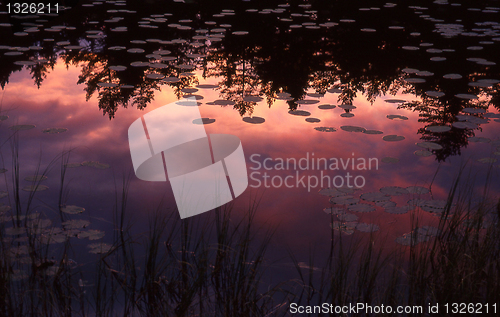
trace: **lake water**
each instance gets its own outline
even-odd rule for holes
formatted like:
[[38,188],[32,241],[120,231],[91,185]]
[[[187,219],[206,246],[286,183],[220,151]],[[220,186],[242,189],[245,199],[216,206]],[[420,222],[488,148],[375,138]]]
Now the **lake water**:
[[[308,263],[313,249],[319,262],[326,257],[333,237],[376,244],[387,253],[410,244],[408,235],[417,216],[420,227],[430,225],[429,232],[436,232],[449,193],[462,168],[471,197],[482,197],[487,186],[489,201],[494,202],[499,197],[500,120],[499,69],[500,43],[499,2],[495,1],[388,3],[381,1],[341,2],[188,1],[160,2],[98,1],[61,4],[58,14],[8,14],[5,4],[0,15],[0,81],[2,85],[0,111],[0,145],[2,178],[0,190],[4,244],[10,245],[12,258],[25,264],[30,261],[28,223],[13,221],[13,215],[46,221],[35,225],[40,235],[63,237],[48,248],[56,259],[70,242],[72,266],[81,270],[83,282],[93,285],[94,263],[116,246],[116,214],[124,181],[127,185],[127,230],[138,241],[147,237],[155,210],[170,218],[180,219],[170,182],[148,182],[135,177],[130,153],[128,128],[142,115],[169,104],[175,117],[175,103],[182,98],[195,98],[207,134],[230,134],[240,138],[248,173],[248,188],[231,202],[233,222],[240,220],[254,202],[259,202],[255,211],[256,245],[267,227],[276,230],[267,245],[265,285],[294,278],[296,271],[289,254],[293,253],[298,262]],[[213,218],[214,210],[189,218],[204,224]],[[497,222],[497,216],[489,213],[484,223],[485,228]],[[29,273],[20,268],[15,273],[16,281],[26,279]],[[138,245],[134,250],[140,259],[146,249]],[[430,233],[421,243],[431,243],[434,235]]]

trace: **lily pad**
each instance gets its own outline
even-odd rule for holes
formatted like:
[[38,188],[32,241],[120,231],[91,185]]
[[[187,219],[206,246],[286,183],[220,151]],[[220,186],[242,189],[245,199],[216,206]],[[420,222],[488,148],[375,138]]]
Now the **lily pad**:
[[421,186],[410,186],[405,189],[411,194],[426,194],[430,192],[429,189]]
[[391,198],[391,197],[380,192],[367,192],[369,193],[365,193],[360,196],[361,199],[366,201],[373,202],[389,201]]
[[314,129],[321,132],[335,132],[336,130],[335,128],[331,127],[315,127]]
[[427,150],[418,150],[413,153],[417,156],[424,157],[428,157],[433,155],[433,153]]
[[440,150],[444,148],[439,144],[434,142],[430,142],[424,141],[426,142],[420,142],[415,144],[418,146],[426,149],[435,150]]
[[247,96],[243,98],[243,101],[248,102],[259,102],[263,100],[263,98],[258,96]]
[[41,131],[44,133],[51,134],[58,134],[66,132],[69,129],[65,128],[47,128]]
[[86,228],[90,223],[89,221],[81,219],[74,219],[63,222],[62,224],[65,229],[77,229]]
[[104,231],[96,230],[89,230],[87,231],[82,231],[82,232],[78,234],[78,238],[81,239],[85,238],[89,238],[89,240],[98,240],[104,237],[105,236],[105,232]]
[[11,130],[16,131],[20,131],[29,130],[35,128],[35,125],[15,125],[8,128]]
[[47,176],[43,175],[36,175],[34,176],[30,176],[25,178],[26,181],[35,182],[39,182],[47,179]]
[[400,115],[387,115],[387,118],[391,120],[408,120],[408,117]]
[[405,139],[405,137],[404,136],[392,135],[387,135],[383,137],[383,139],[384,141],[393,142],[401,141]]
[[348,118],[354,117],[354,114],[350,113],[343,113],[339,116],[343,117]]
[[451,127],[447,126],[429,126],[424,129],[430,132],[439,133],[447,132],[451,130]]
[[199,118],[194,120],[193,119],[192,123],[200,125],[200,124],[202,125],[214,123],[217,120],[210,118]]
[[109,252],[112,248],[112,246],[106,243],[94,243],[89,245],[86,247],[90,248],[89,253],[98,254],[103,254]]
[[253,124],[261,124],[265,122],[265,119],[261,117],[257,117],[253,116],[255,117],[244,117],[242,120],[245,122]]
[[356,126],[341,126],[340,128],[345,131],[350,132],[365,132],[366,130],[365,128]]
[[110,165],[105,163],[101,163],[96,161],[85,161],[80,164],[83,166],[87,166],[96,168],[101,169],[106,169],[110,168]]
[[26,186],[22,188],[22,190],[30,192],[41,191],[47,190],[48,188],[48,186],[42,185],[29,185],[31,186]]
[[320,105],[319,104],[318,109],[327,110],[336,108],[336,105],[324,104],[325,105]]
[[297,116],[310,116],[311,114],[310,112],[302,110],[293,110],[288,111],[289,114]]
[[61,208],[61,211],[68,214],[79,214],[84,212],[85,210],[85,208],[73,205],[68,205],[66,206]]

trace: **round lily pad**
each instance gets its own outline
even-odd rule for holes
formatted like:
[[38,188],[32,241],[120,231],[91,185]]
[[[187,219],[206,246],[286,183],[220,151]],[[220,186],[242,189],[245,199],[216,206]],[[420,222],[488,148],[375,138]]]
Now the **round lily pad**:
[[73,220],[68,220],[62,223],[63,227],[66,229],[79,229],[87,227],[90,223],[89,221],[81,219],[71,219]]
[[25,178],[26,181],[35,182],[37,182],[42,181],[47,179],[47,176],[43,175],[37,175],[33,176],[30,176]]
[[341,126],[340,128],[345,131],[350,132],[365,132],[366,130],[365,128],[356,126]]
[[299,116],[310,116],[311,114],[310,112],[302,110],[293,110],[288,111],[289,114]]
[[426,157],[432,156],[433,153],[427,150],[418,150],[413,153],[417,156]]
[[29,130],[35,128],[35,125],[15,125],[8,128],[11,130],[16,131],[20,131]]
[[331,127],[315,127],[314,129],[321,132],[335,132],[336,130],[335,128]]
[[406,188],[409,193],[412,194],[426,194],[430,192],[429,189],[421,186],[410,186]]
[[96,161],[85,161],[80,164],[83,166],[87,166],[96,168],[101,169],[106,169],[110,168],[110,165],[105,163],[101,163]]
[[51,134],[57,134],[66,132],[69,129],[65,128],[47,128],[41,131],[44,133]]
[[325,104],[323,105],[319,105],[318,108],[324,110],[332,109],[336,108],[336,105]]
[[84,212],[85,210],[85,208],[73,205],[68,205],[66,206],[61,208],[61,211],[68,214],[79,214]]
[[433,150],[439,150],[444,148],[439,144],[434,142],[430,142],[424,141],[426,142],[422,142],[416,143],[417,146],[428,149]]
[[405,137],[404,136],[392,135],[387,135],[383,137],[384,142],[385,141],[392,142],[401,141],[405,139]]
[[447,126],[429,126],[424,129],[430,132],[439,133],[447,132],[451,130],[451,127]]
[[244,117],[242,120],[245,122],[253,124],[261,124],[265,122],[265,119],[261,117]]
[[363,200],[371,202],[376,202],[387,201],[391,199],[391,197],[384,194],[380,192],[369,192],[361,195],[360,198]]
[[42,185],[29,185],[31,186],[26,186],[22,188],[25,191],[32,192],[39,191],[43,191],[48,189],[48,186]]
[[354,114],[350,113],[343,113],[339,116],[343,117],[348,118],[354,117]]
[[217,120],[210,118],[199,118],[194,120],[193,119],[192,123],[202,125],[214,123]]
[[400,115],[387,115],[387,118],[393,120],[408,120],[408,117]]

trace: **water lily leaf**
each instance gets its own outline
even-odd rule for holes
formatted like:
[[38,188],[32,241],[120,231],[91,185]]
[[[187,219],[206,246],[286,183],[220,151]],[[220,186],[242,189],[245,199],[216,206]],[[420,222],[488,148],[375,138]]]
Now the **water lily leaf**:
[[412,194],[426,194],[430,192],[429,189],[421,186],[410,186],[406,188],[409,193]]
[[65,128],[47,128],[41,131],[44,133],[51,134],[58,134],[66,132],[69,129]]
[[200,125],[200,124],[202,125],[214,123],[217,120],[210,118],[199,118],[194,120],[193,119],[192,123]]
[[47,190],[48,188],[48,186],[42,185],[29,185],[31,186],[26,186],[22,188],[22,190],[30,192],[41,191]]
[[384,142],[385,141],[392,142],[401,141],[405,139],[405,137],[404,136],[392,135],[387,135],[383,137]]
[[16,131],[20,131],[29,130],[35,128],[35,125],[31,125],[27,124],[29,125],[15,125],[8,128],[11,130]]
[[68,205],[66,206],[61,208],[61,211],[68,214],[79,214],[84,212],[85,210],[85,208],[73,205]]
[[369,193],[365,193],[360,196],[361,199],[366,201],[373,202],[389,201],[392,198],[380,192],[367,192]]
[[359,199],[352,197],[354,196],[347,195],[346,196],[342,196],[334,197],[331,198],[330,201],[332,204],[341,205],[350,205],[357,204],[359,201]]
[[335,132],[336,130],[335,128],[331,127],[315,127],[314,129],[321,132]]
[[74,219],[63,222],[62,224],[65,229],[79,229],[87,227],[90,223],[89,221],[81,219]]
[[242,120],[245,122],[253,124],[261,124],[265,122],[265,119],[261,117],[244,117]]
[[83,166],[87,166],[96,168],[101,169],[106,169],[110,168],[110,165],[105,163],[100,163],[96,161],[85,161],[80,164]]
[[327,110],[336,108],[336,105],[324,104],[325,105],[320,105],[319,104],[318,109]]
[[89,253],[97,254],[101,254],[109,252],[112,248],[112,246],[106,243],[92,243],[94,244],[90,244],[86,247],[90,248]]
[[26,181],[35,182],[43,181],[47,179],[47,176],[43,175],[36,175],[34,176],[30,176],[25,178]]
[[400,115],[387,115],[387,118],[391,120],[408,120],[408,117]]
[[438,133],[447,132],[451,130],[451,127],[447,126],[428,126],[424,129],[430,132]]
[[425,157],[428,157],[433,155],[433,153],[427,150],[418,150],[413,153],[417,156]]
[[383,134],[383,132],[378,130],[366,130],[362,133],[373,135],[378,134]]
[[78,238],[81,239],[85,238],[89,238],[89,240],[97,240],[102,238],[105,236],[105,232],[104,231],[96,230],[87,230],[89,231],[84,231],[78,234]]
[[434,142],[429,142],[425,141],[427,142],[422,142],[416,143],[417,146],[428,149],[433,150],[439,150],[444,148],[441,145]]
[[345,131],[350,132],[365,132],[366,130],[365,128],[356,126],[351,126],[347,125],[349,126],[341,126],[340,128]]
[[311,114],[310,112],[302,110],[293,110],[288,111],[289,114],[297,116],[310,116]]
[[356,116],[352,113],[343,113],[339,116],[346,118],[350,118]]

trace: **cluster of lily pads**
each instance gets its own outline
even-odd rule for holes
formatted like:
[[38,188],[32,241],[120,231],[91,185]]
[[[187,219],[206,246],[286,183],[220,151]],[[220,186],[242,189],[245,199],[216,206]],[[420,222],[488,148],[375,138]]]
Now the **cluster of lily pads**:
[[[90,221],[83,219],[72,219],[64,221],[58,226],[51,220],[40,213],[36,212],[18,216],[7,212],[5,207],[1,212],[0,221],[2,228],[2,242],[6,247],[4,256],[8,256],[10,261],[31,265],[33,261],[37,261],[41,263],[35,263],[38,268],[42,264],[42,260],[37,258],[33,260],[32,254],[35,254],[44,249],[48,249],[47,254],[51,254],[57,250],[50,246],[68,242],[71,238],[86,239],[90,241],[94,241],[102,239],[105,234],[102,230],[86,229],[90,225]],[[106,253],[111,250],[111,245],[101,242],[97,243],[91,243],[87,245],[90,253],[99,254]],[[68,205],[60,208],[61,213],[73,215],[84,213],[85,208],[72,205]],[[44,273],[48,275],[54,275],[59,268],[58,263],[50,260]],[[20,269],[14,272],[13,278],[16,280],[27,278],[26,270]]]
[[[357,222],[359,217],[355,213],[360,214],[374,212],[379,209],[391,214],[399,215],[414,212],[418,208],[439,217],[445,210],[448,206],[446,200],[413,198],[409,199],[406,205],[399,206],[391,198],[404,195],[418,196],[428,194],[430,189],[420,186],[410,186],[405,188],[397,186],[387,186],[381,188],[380,191],[359,194],[357,189],[344,187],[336,188],[324,188],[319,191],[320,194],[330,197],[331,207],[323,209],[326,213],[336,215],[339,221],[332,222],[332,228],[344,234],[351,234],[356,230],[364,232],[373,232],[379,230],[379,226],[374,224],[361,223]],[[397,238],[396,242],[400,242],[401,238]]]

